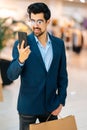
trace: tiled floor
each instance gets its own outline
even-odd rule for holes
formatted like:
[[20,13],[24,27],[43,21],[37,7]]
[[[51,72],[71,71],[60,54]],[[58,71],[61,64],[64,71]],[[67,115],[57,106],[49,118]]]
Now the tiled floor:
[[[72,115],[70,114],[75,115],[76,122],[77,124],[78,130],[87,130],[87,100],[87,80],[87,50],[84,51],[83,50],[79,56],[71,51],[67,51],[67,58],[68,68],[69,82],[67,98],[66,102],[66,106],[63,108],[61,114],[60,112],[60,116],[65,117],[63,116]],[[17,99],[19,87],[19,79],[12,84],[3,88],[4,101],[0,103],[0,130],[18,130],[18,116],[16,108]]]

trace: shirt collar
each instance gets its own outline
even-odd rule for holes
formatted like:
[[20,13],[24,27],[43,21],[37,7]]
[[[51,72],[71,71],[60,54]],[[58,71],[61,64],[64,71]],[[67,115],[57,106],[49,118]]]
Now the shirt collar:
[[[47,33],[48,41],[47,39],[47,44],[48,46],[51,42],[51,40],[48,34]],[[38,42],[40,45],[40,42],[36,36],[34,34],[35,39],[38,45]]]

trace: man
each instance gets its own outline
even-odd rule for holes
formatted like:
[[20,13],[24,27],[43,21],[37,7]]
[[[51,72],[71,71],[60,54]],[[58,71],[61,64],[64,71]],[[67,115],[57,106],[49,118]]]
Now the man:
[[28,42],[28,46],[24,49],[24,40],[22,43],[20,49],[19,46],[18,41],[15,42],[13,50],[13,60],[9,68],[7,73],[10,80],[14,80],[18,78],[20,74],[21,79],[20,92],[19,90],[18,104],[17,108],[19,113],[20,125],[20,130],[28,130],[28,125],[32,123],[35,123],[36,119],[38,118],[40,122],[45,122],[48,117],[51,113],[49,120],[52,120],[57,119],[58,114],[60,113],[62,108],[65,104],[65,101],[67,93],[67,86],[68,80],[67,76],[66,63],[66,59],[65,52],[64,43],[62,40],[51,35],[47,32],[47,27],[50,21],[50,18],[51,14],[49,9],[46,4],[42,3],[32,3],[27,9],[32,27],[32,31],[33,31],[27,38]]

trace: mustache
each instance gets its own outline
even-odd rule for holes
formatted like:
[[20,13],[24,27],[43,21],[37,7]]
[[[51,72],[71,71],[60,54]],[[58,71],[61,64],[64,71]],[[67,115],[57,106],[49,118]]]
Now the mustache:
[[42,30],[40,28],[36,27],[32,28],[35,29],[37,29]]

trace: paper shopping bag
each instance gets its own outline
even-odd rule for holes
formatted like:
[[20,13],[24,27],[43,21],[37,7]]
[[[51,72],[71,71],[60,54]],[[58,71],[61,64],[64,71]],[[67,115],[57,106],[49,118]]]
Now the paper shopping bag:
[[41,123],[31,124],[29,126],[29,130],[77,130],[77,128],[75,118],[75,117],[71,115],[66,117],[65,117],[61,119],[50,121],[45,122]]
[[3,96],[2,89],[2,85],[0,83],[0,101],[3,101]]

